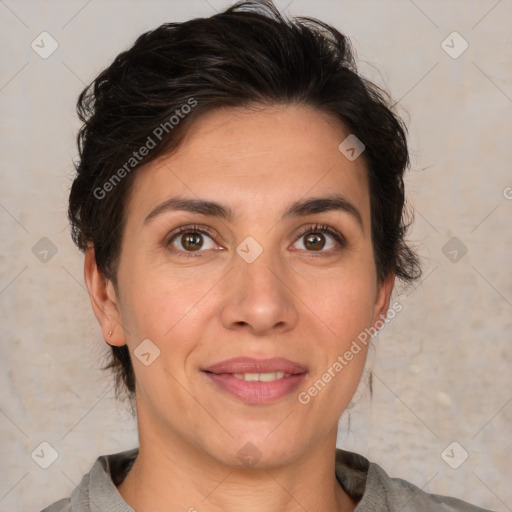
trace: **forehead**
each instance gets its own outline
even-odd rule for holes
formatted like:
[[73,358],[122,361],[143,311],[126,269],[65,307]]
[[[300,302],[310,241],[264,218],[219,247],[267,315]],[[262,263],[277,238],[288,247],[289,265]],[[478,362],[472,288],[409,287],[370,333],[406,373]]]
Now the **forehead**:
[[173,195],[213,200],[227,204],[242,216],[263,209],[268,210],[270,205],[284,205],[305,196],[316,196],[337,193],[357,203],[363,217],[369,214],[369,203],[366,167],[362,156],[351,162],[337,147],[350,134],[341,122],[332,115],[304,106],[278,106],[265,108],[230,108],[216,109],[201,115],[189,128],[177,150],[170,155],[165,155],[139,169],[134,180],[132,192],[133,205],[142,214]]

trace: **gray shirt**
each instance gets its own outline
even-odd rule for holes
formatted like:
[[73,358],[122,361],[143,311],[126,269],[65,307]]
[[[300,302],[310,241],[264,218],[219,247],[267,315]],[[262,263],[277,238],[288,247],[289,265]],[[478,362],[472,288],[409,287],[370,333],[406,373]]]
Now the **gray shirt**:
[[[358,454],[337,449],[335,470],[337,479],[348,494],[359,503],[354,512],[454,512],[458,511],[479,512],[491,512],[454,498],[426,493],[414,485],[401,479],[389,477],[381,467]],[[131,450],[111,455],[101,456],[96,460],[89,473],[84,476],[69,498],[62,499],[46,508],[41,512],[135,512],[123,499],[115,487],[121,483],[131,468],[138,454],[138,447]]]

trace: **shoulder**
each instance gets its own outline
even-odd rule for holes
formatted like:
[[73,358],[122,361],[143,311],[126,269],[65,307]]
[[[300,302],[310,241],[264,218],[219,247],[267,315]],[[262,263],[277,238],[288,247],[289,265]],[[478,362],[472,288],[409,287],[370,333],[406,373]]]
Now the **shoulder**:
[[409,482],[399,478],[392,478],[378,465],[374,463],[370,463],[367,488],[368,497],[375,500],[378,493],[384,491],[389,507],[390,512],[400,511],[409,512],[491,512],[487,510],[470,504],[457,498],[434,494],[427,493],[415,485]]
[[133,512],[131,508],[123,501],[116,488],[126,475],[138,454],[138,448],[127,451],[98,457],[89,472],[84,475],[79,485],[75,488],[70,497],[59,500],[45,508],[40,512],[91,512],[91,509],[111,510]]
[[41,511],[42,512],[70,512],[70,498],[64,498],[50,505]]
[[354,512],[475,512],[492,512],[475,506],[456,498],[434,494],[427,493],[415,485],[405,480],[398,478],[392,478],[377,464],[369,461],[364,457],[355,453],[337,450],[336,457],[336,471],[338,479],[348,493],[352,493],[359,502]]

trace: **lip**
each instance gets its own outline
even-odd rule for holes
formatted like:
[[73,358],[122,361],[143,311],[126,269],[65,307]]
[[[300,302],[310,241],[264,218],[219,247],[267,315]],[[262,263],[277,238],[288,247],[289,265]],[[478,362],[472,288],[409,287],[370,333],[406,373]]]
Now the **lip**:
[[[214,364],[202,370],[204,374],[218,386],[224,392],[248,404],[267,404],[278,400],[294,392],[302,382],[308,373],[306,368],[296,362],[283,358],[258,359],[249,357],[238,357]],[[290,375],[270,382],[254,381],[247,381],[235,377],[233,373],[266,373],[279,371]]]
[[259,359],[248,357],[237,357],[214,364],[203,369],[204,372],[218,375],[223,374],[246,373],[266,373],[279,371],[290,374],[293,376],[306,373],[307,369],[298,363],[284,358],[277,358]]

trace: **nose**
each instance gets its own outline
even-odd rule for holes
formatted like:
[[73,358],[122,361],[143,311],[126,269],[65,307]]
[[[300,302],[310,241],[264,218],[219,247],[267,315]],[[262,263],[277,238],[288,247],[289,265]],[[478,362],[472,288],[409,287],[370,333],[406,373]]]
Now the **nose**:
[[258,258],[250,264],[237,255],[233,267],[224,286],[225,300],[222,307],[221,320],[225,328],[243,330],[259,336],[281,333],[293,328],[298,321],[297,300],[290,286],[287,272],[284,266],[274,259],[270,251],[264,250]]

